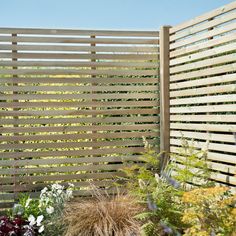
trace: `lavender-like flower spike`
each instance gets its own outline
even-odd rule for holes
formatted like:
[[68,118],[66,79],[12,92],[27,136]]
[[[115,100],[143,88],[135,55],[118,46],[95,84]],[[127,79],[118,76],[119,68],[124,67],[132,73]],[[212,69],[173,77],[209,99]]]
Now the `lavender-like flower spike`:
[[173,230],[163,222],[161,220],[160,225],[163,229],[163,230],[167,235],[168,233],[168,235],[173,233]]
[[153,201],[151,196],[149,193],[147,196],[147,203],[149,210],[154,211],[156,211],[158,207],[157,206]]
[[180,186],[181,186],[179,182],[178,182],[174,179],[170,177],[164,172],[162,172],[162,176],[166,179],[167,182],[175,188],[180,188]]

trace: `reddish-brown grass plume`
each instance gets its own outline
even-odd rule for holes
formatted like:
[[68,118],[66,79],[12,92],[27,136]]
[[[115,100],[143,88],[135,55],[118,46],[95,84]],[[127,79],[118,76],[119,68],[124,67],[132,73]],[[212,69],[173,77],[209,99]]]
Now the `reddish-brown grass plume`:
[[67,230],[65,234],[67,236],[140,236],[140,225],[138,221],[134,219],[134,216],[141,211],[141,207],[134,198],[128,195],[119,193],[119,194],[111,196],[102,194],[97,190],[95,190],[95,197],[91,199],[79,199],[69,205],[66,210],[65,217],[65,221],[68,226]]

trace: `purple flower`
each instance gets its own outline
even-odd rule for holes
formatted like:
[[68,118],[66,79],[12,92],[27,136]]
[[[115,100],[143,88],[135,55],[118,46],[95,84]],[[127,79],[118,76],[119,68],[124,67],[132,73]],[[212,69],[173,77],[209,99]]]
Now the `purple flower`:
[[153,200],[150,194],[148,194],[147,197],[147,202],[148,208],[152,211],[158,210],[157,209],[157,205],[156,205],[154,201],[153,203]]
[[162,176],[166,179],[167,182],[175,188],[180,188],[180,183],[179,183],[174,179],[170,177],[164,172],[162,172]]
[[160,222],[160,226],[163,228],[163,232],[167,234],[172,234],[173,232],[173,230],[163,222]]

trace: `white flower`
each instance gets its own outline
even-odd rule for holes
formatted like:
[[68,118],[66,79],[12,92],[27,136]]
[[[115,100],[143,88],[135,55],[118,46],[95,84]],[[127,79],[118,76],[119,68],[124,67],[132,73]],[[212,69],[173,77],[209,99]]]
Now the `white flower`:
[[31,214],[28,218],[29,223],[30,221],[29,225],[32,226],[36,224],[36,220],[34,216],[32,215]]
[[57,192],[59,196],[63,191],[62,189],[58,189]]
[[42,193],[46,193],[48,190],[48,188],[46,187],[42,189],[41,192]]
[[28,198],[26,202],[25,207],[27,208],[32,200],[31,198]]
[[66,193],[68,199],[71,198],[72,198],[73,192],[72,190],[68,189],[67,188]]
[[48,214],[52,214],[54,211],[54,207],[50,206],[46,208],[46,210]]
[[37,226],[41,226],[41,223],[44,217],[45,216],[41,215],[39,217],[38,215],[36,222],[37,222]]
[[141,179],[138,180],[139,184],[139,187],[142,189],[144,189],[146,186],[145,182]]
[[72,188],[76,187],[75,186],[74,184],[70,183],[67,184]]
[[160,179],[159,175],[156,173],[155,174],[155,178],[157,183],[159,183]]
[[57,190],[61,189],[61,190],[65,187],[63,186],[58,184],[54,184],[51,186],[52,190]]
[[41,198],[48,190],[48,188],[46,187],[42,189],[40,195]]
[[44,225],[41,225],[41,226],[38,231],[40,233],[42,233],[44,230]]

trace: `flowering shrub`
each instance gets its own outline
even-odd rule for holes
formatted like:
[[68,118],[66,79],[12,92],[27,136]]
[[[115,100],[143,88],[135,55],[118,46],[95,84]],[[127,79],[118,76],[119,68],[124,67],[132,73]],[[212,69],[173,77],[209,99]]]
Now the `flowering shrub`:
[[29,222],[25,221],[22,217],[18,216],[17,216],[12,219],[10,219],[10,217],[5,216],[1,216],[0,219],[0,236],[34,236],[36,235],[36,231],[33,227],[29,225]]
[[184,235],[188,236],[193,235],[206,236],[210,235],[229,236],[236,232],[236,195],[233,195],[227,187],[214,187],[210,188],[201,188],[197,189],[187,192],[185,192],[182,198],[183,203],[187,205],[186,206],[183,216],[182,221],[191,226],[187,228]]
[[159,162],[160,154],[158,154],[151,148],[144,139],[145,149],[146,151],[143,155],[142,159],[144,163],[141,167],[137,165],[132,165],[134,166],[124,168],[123,170],[126,174],[128,178],[127,187],[131,194],[133,194],[139,198],[142,202],[146,203],[147,210],[137,215],[136,218],[143,222],[142,230],[143,235],[153,236],[160,235],[177,235],[182,230],[183,224],[181,220],[183,205],[179,204],[181,195],[183,191],[180,188],[180,184],[170,176],[169,170],[163,170],[162,174],[158,176],[157,172],[160,173]]
[[[159,155],[150,149],[150,145],[144,140],[146,151],[143,156],[144,165],[140,167],[136,164],[123,170],[129,178],[127,186],[130,193],[133,194],[146,204],[146,210],[136,216],[143,224],[142,228],[144,236],[170,235],[203,236],[231,236],[236,235],[236,195],[232,195],[227,187],[209,187],[214,185],[209,179],[209,173],[206,156],[204,150],[198,152],[194,152],[191,146],[185,143],[182,149],[182,157],[174,156],[174,161],[170,161],[166,167],[160,170],[158,163]],[[188,185],[197,180],[203,185],[200,186]]]
[[[66,190],[64,186],[57,184],[52,185],[44,188],[41,192],[39,199],[33,199],[28,195],[22,194],[19,198],[19,203],[14,205],[11,214],[11,218],[4,218],[0,224],[2,231],[2,235],[0,230],[0,236],[16,236],[20,235],[27,236],[35,235],[56,236],[62,235],[64,230],[64,226],[61,221],[62,216],[65,204],[72,198],[73,188],[74,187],[71,183]],[[17,234],[11,234],[7,228],[18,229]],[[13,217],[17,216],[17,218]],[[21,229],[21,231],[18,230]]]

